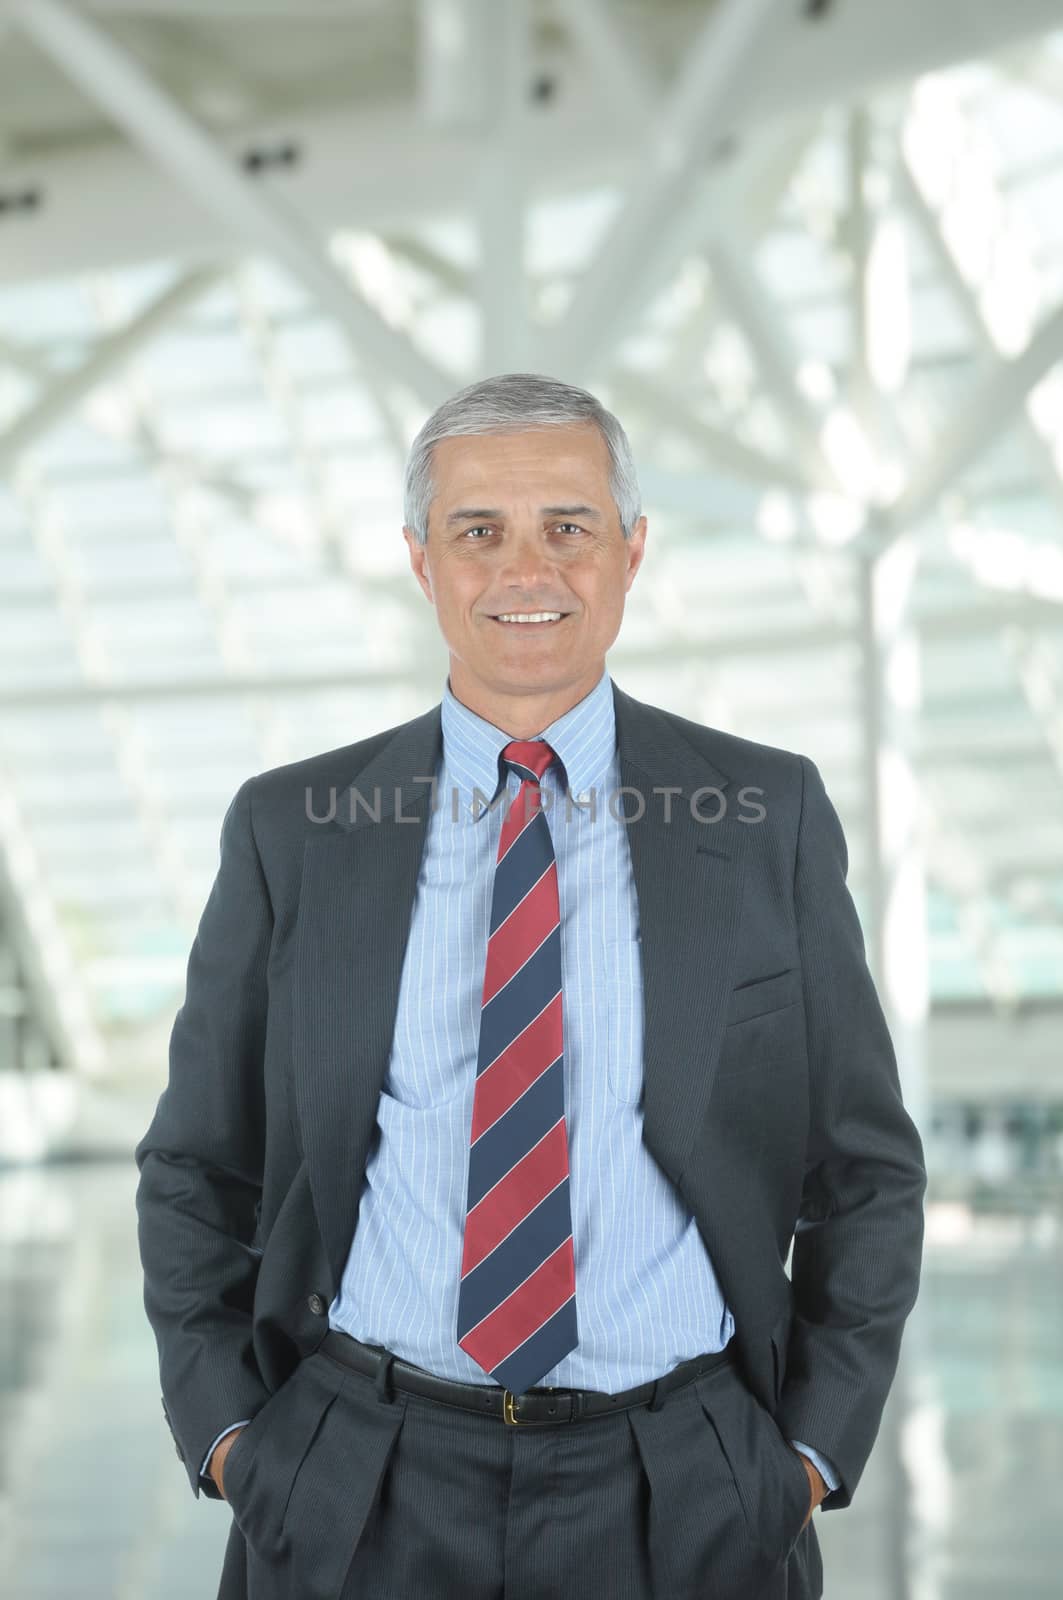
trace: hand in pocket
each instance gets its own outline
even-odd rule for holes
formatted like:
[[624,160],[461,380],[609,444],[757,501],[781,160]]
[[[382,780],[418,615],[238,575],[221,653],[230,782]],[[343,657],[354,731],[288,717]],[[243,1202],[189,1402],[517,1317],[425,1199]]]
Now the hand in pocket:
[[208,1469],[223,1499],[227,1499],[224,1489],[224,1472],[225,1462],[232,1447],[243,1432],[246,1425],[235,1429],[220,1441],[212,1454]]

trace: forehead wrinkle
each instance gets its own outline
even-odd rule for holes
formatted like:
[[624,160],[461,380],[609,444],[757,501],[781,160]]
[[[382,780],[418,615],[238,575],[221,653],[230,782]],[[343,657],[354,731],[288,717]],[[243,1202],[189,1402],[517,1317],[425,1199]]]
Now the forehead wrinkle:
[[[553,504],[539,507],[540,515],[553,515],[582,516],[601,521],[601,514],[595,507],[584,504]],[[460,507],[449,513],[445,519],[448,524],[473,518],[504,518],[505,512],[499,508],[469,507]]]

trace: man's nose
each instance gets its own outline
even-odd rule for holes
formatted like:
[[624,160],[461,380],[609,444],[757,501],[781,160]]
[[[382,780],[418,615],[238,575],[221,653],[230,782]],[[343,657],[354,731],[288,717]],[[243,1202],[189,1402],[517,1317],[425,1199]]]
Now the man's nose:
[[503,560],[502,581],[512,587],[534,591],[543,586],[543,581],[552,582],[556,569],[552,553],[540,535],[514,538],[509,543]]

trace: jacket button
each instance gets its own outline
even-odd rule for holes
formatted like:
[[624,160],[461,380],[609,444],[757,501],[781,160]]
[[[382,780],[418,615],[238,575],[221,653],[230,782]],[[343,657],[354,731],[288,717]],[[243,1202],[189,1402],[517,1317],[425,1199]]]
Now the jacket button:
[[314,1315],[322,1315],[326,1313],[327,1307],[323,1297],[316,1293],[314,1293],[309,1296],[308,1302],[309,1308]]

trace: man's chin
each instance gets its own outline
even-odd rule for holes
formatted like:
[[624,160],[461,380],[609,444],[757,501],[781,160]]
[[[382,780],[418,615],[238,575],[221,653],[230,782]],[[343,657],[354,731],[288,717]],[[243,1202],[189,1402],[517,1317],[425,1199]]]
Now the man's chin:
[[563,651],[552,653],[516,650],[501,653],[479,663],[476,669],[476,675],[484,685],[499,693],[516,692],[526,693],[530,690],[549,692],[566,688],[581,675]]

